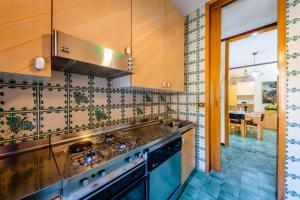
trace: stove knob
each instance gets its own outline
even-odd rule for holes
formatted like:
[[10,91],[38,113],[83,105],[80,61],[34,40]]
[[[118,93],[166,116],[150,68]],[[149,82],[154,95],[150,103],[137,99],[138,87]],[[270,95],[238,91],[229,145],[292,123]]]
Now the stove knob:
[[100,177],[102,177],[106,176],[106,171],[104,170],[100,170],[98,173]]
[[136,153],[135,155],[140,158],[141,156],[142,158],[142,153],[140,152]]
[[145,151],[143,155],[142,155],[144,159],[147,159],[148,157],[148,153],[146,152]]
[[83,178],[85,179],[80,180],[80,184],[83,186],[87,186],[89,183],[89,182],[88,178]]
[[127,156],[126,161],[131,162],[133,161],[132,157],[128,157]]

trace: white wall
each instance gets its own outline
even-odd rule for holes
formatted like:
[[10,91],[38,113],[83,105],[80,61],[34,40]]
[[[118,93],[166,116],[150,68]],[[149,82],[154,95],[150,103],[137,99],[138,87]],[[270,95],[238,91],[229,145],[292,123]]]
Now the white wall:
[[263,63],[272,62],[277,60],[277,29],[270,31],[258,34],[259,35],[249,37],[239,40],[232,42],[230,42],[229,47],[230,51],[229,58],[229,67],[232,68],[241,66],[252,65],[254,64],[253,52],[259,52],[256,56],[256,63]]
[[[275,81],[277,81],[277,64],[275,63],[273,64],[264,65],[258,66],[256,67],[256,71],[259,71],[263,73],[262,75],[257,77],[254,81],[254,111],[257,112],[264,112],[264,108],[265,104],[262,103],[262,82]],[[239,77],[243,76],[245,69],[247,69],[249,76],[254,69],[253,67],[249,67],[249,68],[231,69],[229,73],[229,77],[230,76],[233,74],[238,76]]]

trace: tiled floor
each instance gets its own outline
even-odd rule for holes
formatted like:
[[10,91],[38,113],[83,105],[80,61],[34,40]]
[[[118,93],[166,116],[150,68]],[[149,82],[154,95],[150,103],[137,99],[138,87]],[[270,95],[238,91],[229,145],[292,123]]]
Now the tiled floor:
[[263,141],[256,140],[255,135],[252,136],[248,134],[246,138],[242,138],[239,134],[231,134],[230,139],[230,146],[226,147],[222,146],[221,163],[222,169],[221,173],[212,172],[208,175],[202,172],[197,172],[188,185],[179,200],[212,200],[216,199],[225,200],[276,200],[276,132],[274,131],[265,129],[264,132]]

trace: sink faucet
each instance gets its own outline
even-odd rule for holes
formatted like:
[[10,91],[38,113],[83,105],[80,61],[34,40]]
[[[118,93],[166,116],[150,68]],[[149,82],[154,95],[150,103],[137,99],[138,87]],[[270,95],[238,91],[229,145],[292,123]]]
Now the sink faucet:
[[171,114],[176,112],[174,110],[169,107],[171,106],[166,105],[166,111],[163,116],[163,121],[164,123],[169,119],[171,118]]

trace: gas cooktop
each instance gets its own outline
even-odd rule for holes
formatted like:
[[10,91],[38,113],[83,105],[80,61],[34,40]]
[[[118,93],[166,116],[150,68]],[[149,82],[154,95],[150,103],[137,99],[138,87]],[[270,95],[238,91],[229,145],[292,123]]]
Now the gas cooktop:
[[54,147],[52,148],[60,170],[64,178],[68,178],[85,171],[103,164],[137,148],[146,144],[146,141],[141,137],[119,131],[116,132],[106,133],[101,134],[101,135],[83,139],[72,143]]

